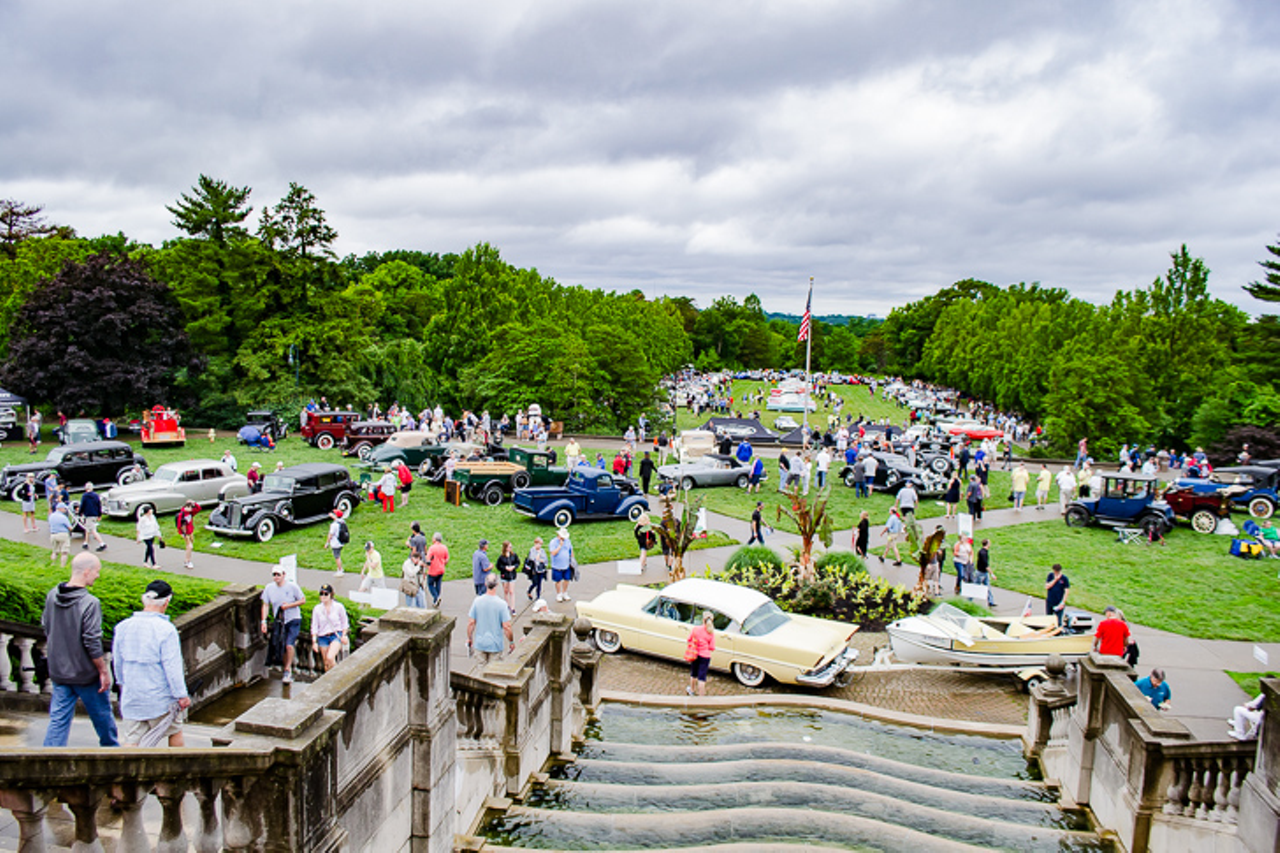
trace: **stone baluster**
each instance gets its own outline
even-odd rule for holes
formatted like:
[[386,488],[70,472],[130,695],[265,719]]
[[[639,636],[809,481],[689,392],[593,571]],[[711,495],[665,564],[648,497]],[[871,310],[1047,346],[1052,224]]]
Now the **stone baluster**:
[[103,853],[103,847],[98,834],[96,815],[99,803],[103,797],[103,793],[88,786],[59,789],[58,797],[67,807],[74,817],[74,833],[75,841],[72,847],[77,853]]
[[1227,804],[1223,820],[1227,824],[1234,825],[1238,824],[1238,811],[1243,780],[1249,769],[1243,762],[1238,761],[1233,763],[1230,775],[1230,780],[1227,799]]
[[1171,782],[1166,791],[1166,801],[1162,810],[1164,814],[1179,815],[1183,813],[1185,798],[1189,784],[1189,773],[1188,762],[1183,759],[1174,759],[1173,764],[1173,774]]
[[157,853],[185,853],[189,848],[183,825],[182,804],[186,791],[185,786],[168,783],[158,783],[155,788],[155,793],[162,806],[162,818],[158,841],[156,848]]
[[1216,759],[1217,771],[1217,784],[1214,790],[1213,807],[1208,818],[1211,822],[1225,822],[1227,809],[1230,785],[1231,767],[1234,762],[1230,757],[1223,756]]
[[223,830],[225,849],[232,851],[248,851],[256,849],[262,829],[262,816],[253,806],[251,795],[253,783],[240,777],[228,781],[222,788]]
[[29,790],[11,789],[2,789],[0,793],[0,807],[9,811],[18,823],[19,833],[17,849],[19,853],[46,853],[45,833],[45,824],[46,802],[38,795]]
[[1198,763],[1201,774],[1201,793],[1196,803],[1196,821],[1207,821],[1213,805],[1213,791],[1218,787],[1213,778],[1213,758],[1205,758]]
[[32,652],[35,642],[35,638],[25,637],[16,637],[15,642],[19,650],[19,679],[20,683],[19,690],[25,693],[38,693],[39,689],[35,679],[36,670]]
[[114,805],[121,811],[121,831],[115,850],[125,853],[150,853],[151,847],[142,818],[142,808],[148,795],[149,786],[141,783],[119,783],[112,786],[111,796]]
[[[47,661],[47,640],[42,636],[36,640],[36,652],[40,659]],[[53,683],[51,679],[47,677],[40,686],[40,694],[51,696],[53,691]]]
[[194,791],[200,809],[201,819],[200,832],[195,842],[196,853],[219,853],[223,848],[223,836],[218,814],[218,801],[219,787],[212,779],[200,779]]
[[16,688],[12,681],[12,663],[9,653],[9,646],[13,636],[0,631],[0,692],[14,692]]
[[1198,763],[1193,759],[1187,760],[1190,783],[1187,793],[1186,800],[1182,815],[1189,817],[1194,817],[1197,805],[1202,795],[1202,789]]

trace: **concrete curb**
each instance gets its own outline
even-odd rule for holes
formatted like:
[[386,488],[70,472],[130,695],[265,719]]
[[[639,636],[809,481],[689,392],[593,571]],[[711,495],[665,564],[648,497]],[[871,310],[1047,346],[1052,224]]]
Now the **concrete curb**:
[[604,690],[600,695],[604,701],[658,708],[717,709],[768,706],[799,707],[844,713],[886,723],[896,724],[944,734],[969,734],[1008,739],[1020,739],[1025,731],[1025,727],[959,720],[947,720],[894,711],[860,703],[817,695],[800,695],[767,693],[733,696],[680,697]]

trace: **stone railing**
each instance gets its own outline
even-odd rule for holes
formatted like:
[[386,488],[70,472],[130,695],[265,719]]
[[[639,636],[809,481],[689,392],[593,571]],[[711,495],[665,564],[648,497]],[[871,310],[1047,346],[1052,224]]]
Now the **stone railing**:
[[[1263,766],[1266,747],[1258,743],[1195,741],[1183,723],[1159,711],[1133,685],[1130,668],[1120,659],[1093,655],[1081,662],[1074,692],[1059,678],[1033,689],[1025,745],[1028,756],[1039,759],[1046,779],[1059,783],[1065,802],[1090,806],[1100,826],[1115,832],[1125,849],[1137,853],[1150,850],[1275,850],[1278,809],[1274,789],[1254,783],[1255,767]],[[1258,846],[1253,839],[1266,836],[1268,830],[1273,841]],[[1249,804],[1251,789],[1259,802]]]
[[593,687],[599,657],[586,648],[575,648],[571,620],[563,615],[536,615],[512,654],[472,673],[453,672],[452,681],[458,716],[459,828],[470,832],[482,818],[490,798],[515,798],[522,795],[532,776],[551,758],[569,758],[575,738],[581,739],[583,723],[598,701],[598,687]]
[[[455,792],[456,719],[449,684],[449,637],[454,621],[429,610],[395,610],[383,616],[360,649],[294,699],[271,698],[258,703],[221,732],[212,748],[168,749],[17,749],[0,754],[0,808],[8,809],[19,826],[21,851],[43,851],[46,835],[59,845],[85,850],[201,850],[451,850],[457,819]],[[191,826],[184,825],[184,814],[198,815]]]
[[[188,683],[192,688],[192,705],[198,708],[229,690],[261,678],[265,670],[266,642],[259,629],[260,593],[257,587],[234,584],[226,586],[215,599],[174,618],[173,623],[179,634]],[[47,707],[53,686],[48,683],[45,663],[45,636],[39,626],[0,622],[0,707],[29,708],[40,705]],[[110,645],[106,643],[108,662]]]

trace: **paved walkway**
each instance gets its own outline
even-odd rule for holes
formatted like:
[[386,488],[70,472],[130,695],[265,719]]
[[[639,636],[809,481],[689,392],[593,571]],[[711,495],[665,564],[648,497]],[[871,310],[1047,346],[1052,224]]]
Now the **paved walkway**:
[[[1133,630],[1142,650],[1140,668],[1144,673],[1154,666],[1165,668],[1173,693],[1174,712],[1198,737],[1220,739],[1233,706],[1247,698],[1223,670],[1257,671],[1265,667],[1253,658],[1254,643],[1200,640],[1134,625]],[[271,565],[196,552],[194,570],[183,569],[183,551],[172,547],[159,551],[161,566],[166,571],[246,584],[269,583]],[[661,555],[649,558],[641,576],[621,575],[614,561],[581,567],[581,578],[570,590],[575,599],[590,599],[620,583],[659,584],[667,579]],[[466,670],[473,665],[466,656],[466,613],[475,595],[469,578],[445,583],[441,611],[458,619],[451,646],[455,669]],[[644,667],[609,664],[606,688],[636,692],[672,680],[665,674],[656,678],[642,674]],[[332,572],[298,569],[299,584],[311,590],[330,582],[341,595],[356,590],[359,573],[337,577]],[[685,563],[690,575],[721,569],[737,545],[688,552]],[[1053,509],[1048,512],[1004,510],[987,511],[978,530],[1059,517]],[[42,520],[39,534],[22,534],[20,515],[0,512],[0,536],[47,547],[47,527]],[[105,556],[116,562],[140,564],[142,547],[131,540],[108,536]],[[872,558],[867,567],[896,584],[914,585],[918,569],[908,565],[895,567]],[[747,522],[708,512],[709,526],[745,543],[749,534]],[[994,612],[1002,614],[1020,613],[1027,595],[997,588],[994,592],[997,605]],[[522,576],[517,583],[518,624],[527,618],[532,604],[525,597],[526,583]],[[573,602],[554,602],[554,590],[548,582],[543,591],[552,611],[574,615]],[[787,545],[799,543],[799,537],[781,531],[769,537],[768,545],[784,553]],[[920,691],[939,691],[956,699],[961,692],[926,678],[918,682]],[[1280,661],[1280,643],[1259,644],[1272,661]],[[853,531],[845,530],[835,533],[836,547],[848,547]],[[938,518],[923,523],[941,523],[954,535],[957,522]],[[471,552],[461,549],[453,560],[467,560]],[[728,680],[712,689],[739,689]],[[872,547],[881,542],[879,529],[873,529]],[[885,698],[894,708],[910,702]],[[870,681],[888,683],[887,676],[875,675]],[[970,681],[990,687],[988,680],[975,677]],[[883,687],[876,692],[884,698],[893,691]],[[857,701],[876,702],[875,697],[856,696]],[[395,554],[383,553],[388,564],[396,559]],[[943,716],[963,717],[963,709]],[[975,705],[974,714],[988,714]],[[919,680],[917,673],[903,685]],[[934,704],[921,700],[923,708]]]

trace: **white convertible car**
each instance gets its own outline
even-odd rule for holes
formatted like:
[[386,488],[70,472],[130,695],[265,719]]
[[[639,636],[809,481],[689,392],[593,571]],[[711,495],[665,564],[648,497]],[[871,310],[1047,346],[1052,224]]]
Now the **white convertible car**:
[[592,622],[596,645],[607,654],[627,649],[682,662],[688,635],[701,621],[703,610],[713,612],[716,646],[710,668],[730,673],[746,687],[760,687],[769,676],[780,683],[824,687],[845,679],[858,654],[849,644],[858,626],[784,612],[765,595],[752,589],[700,578],[691,578],[672,583],[660,591],[624,584],[576,607],[579,614]]

